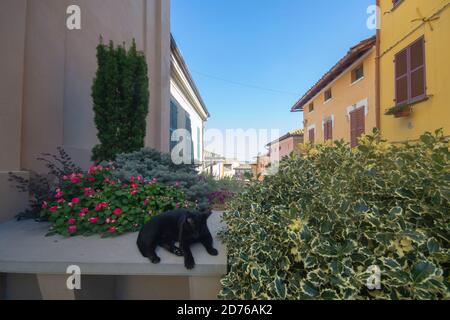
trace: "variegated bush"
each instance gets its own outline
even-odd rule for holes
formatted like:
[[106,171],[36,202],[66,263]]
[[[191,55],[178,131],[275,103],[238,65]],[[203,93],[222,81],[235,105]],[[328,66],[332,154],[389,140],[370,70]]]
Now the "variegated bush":
[[[449,299],[450,229],[450,192],[449,139],[444,137],[441,130],[433,134],[425,133],[418,142],[395,145],[380,140],[377,133],[361,139],[359,147],[352,150],[345,144],[306,146],[299,155],[293,155],[281,163],[279,173],[266,179],[263,183],[255,184],[237,197],[224,217],[228,227],[222,235],[229,251],[229,272],[222,280],[222,290],[219,297],[225,299]],[[372,287],[374,277],[379,276],[381,288]],[[382,272],[377,275],[372,273],[377,267]]]

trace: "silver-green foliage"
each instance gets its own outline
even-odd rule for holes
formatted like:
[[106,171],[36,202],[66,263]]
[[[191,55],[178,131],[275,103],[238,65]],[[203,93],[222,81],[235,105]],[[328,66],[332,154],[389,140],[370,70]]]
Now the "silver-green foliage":
[[[306,146],[300,156],[293,155],[282,163],[278,174],[267,178],[263,184],[255,184],[237,197],[224,217],[228,227],[222,236],[229,250],[229,272],[222,280],[222,290],[219,296],[225,299],[449,299],[450,192],[449,139],[444,137],[441,130],[433,134],[426,133],[417,143],[392,145],[380,140],[378,133],[361,139],[359,148],[352,150],[345,144]],[[381,268],[381,290],[369,290],[366,284],[371,274],[368,270],[372,265]]]

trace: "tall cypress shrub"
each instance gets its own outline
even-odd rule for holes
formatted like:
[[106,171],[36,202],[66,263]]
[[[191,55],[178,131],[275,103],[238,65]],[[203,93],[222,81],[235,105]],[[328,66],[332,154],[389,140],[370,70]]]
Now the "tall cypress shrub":
[[112,41],[106,46],[101,38],[97,50],[98,69],[92,87],[92,95],[94,107],[95,119],[94,119],[98,132],[97,137],[101,143],[93,148],[92,160],[97,162],[113,160],[117,154],[137,151],[144,147],[144,142],[146,131],[146,122],[148,111],[149,92],[148,87],[147,65],[145,55],[137,50],[134,38],[131,46],[128,51],[125,45],[115,47]]

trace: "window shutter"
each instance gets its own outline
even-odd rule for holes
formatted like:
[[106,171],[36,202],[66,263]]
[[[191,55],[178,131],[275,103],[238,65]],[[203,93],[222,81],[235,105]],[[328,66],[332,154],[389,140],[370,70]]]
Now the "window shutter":
[[310,129],[308,134],[309,138],[309,142],[312,143],[316,142],[315,141],[315,131],[314,129]]
[[333,138],[332,135],[332,120],[329,120],[325,122],[324,127],[324,139],[325,141],[334,139]]
[[408,101],[408,49],[406,49],[396,55],[395,60],[395,89],[396,103],[397,105]]
[[425,70],[424,47],[424,39],[422,38],[411,45],[410,50],[410,84],[411,88],[410,93],[411,94],[410,99],[413,100],[420,98],[425,95]]
[[350,129],[351,146],[352,148],[357,146],[358,144],[358,138],[364,134],[365,132],[365,109],[366,108],[362,107],[357,109],[350,113],[351,128]]

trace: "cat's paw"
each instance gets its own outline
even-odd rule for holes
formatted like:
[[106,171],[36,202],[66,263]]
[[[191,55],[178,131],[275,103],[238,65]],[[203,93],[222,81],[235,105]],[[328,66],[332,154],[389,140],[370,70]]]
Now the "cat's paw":
[[220,253],[214,248],[209,248],[207,251],[210,255],[215,256],[216,256]]
[[182,257],[184,255],[182,250],[180,248],[176,248],[176,246],[173,250],[173,254],[175,254],[177,256]]
[[189,270],[193,269],[195,267],[195,263],[194,260],[185,260],[185,267]]
[[157,264],[160,263],[161,259],[160,258],[156,256],[157,257],[154,257],[150,258],[150,259],[153,264]]

